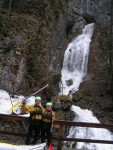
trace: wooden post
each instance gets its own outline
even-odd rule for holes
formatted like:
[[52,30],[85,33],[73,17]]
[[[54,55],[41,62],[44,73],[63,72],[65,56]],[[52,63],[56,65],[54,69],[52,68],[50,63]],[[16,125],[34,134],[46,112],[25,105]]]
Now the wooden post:
[[61,150],[62,144],[62,140],[61,142],[60,138],[63,138],[64,134],[63,126],[64,127],[63,125],[60,125],[58,133],[59,137],[57,150]]

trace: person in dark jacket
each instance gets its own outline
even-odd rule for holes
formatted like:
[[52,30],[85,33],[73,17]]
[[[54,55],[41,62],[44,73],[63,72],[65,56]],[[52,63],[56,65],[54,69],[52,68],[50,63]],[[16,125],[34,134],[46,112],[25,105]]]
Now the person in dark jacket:
[[[35,105],[32,105],[28,106],[24,103],[26,102],[23,102],[22,109],[23,111],[28,112],[30,113],[29,122],[29,127],[25,143],[27,145],[32,144],[36,144],[37,141],[39,137],[41,130],[41,126],[42,116],[44,112],[44,109],[41,105],[41,97],[37,96],[39,97],[35,97]],[[34,137],[32,142],[30,143],[32,137],[33,131],[34,133]]]
[[51,102],[47,102],[46,105],[46,107],[42,117],[42,121],[41,136],[41,142],[44,143],[45,141],[46,136],[45,138],[46,135],[47,137],[47,145],[49,148],[49,146],[51,142],[52,135],[51,131],[53,124],[54,119],[55,121],[55,113],[56,112],[52,111],[52,103]]

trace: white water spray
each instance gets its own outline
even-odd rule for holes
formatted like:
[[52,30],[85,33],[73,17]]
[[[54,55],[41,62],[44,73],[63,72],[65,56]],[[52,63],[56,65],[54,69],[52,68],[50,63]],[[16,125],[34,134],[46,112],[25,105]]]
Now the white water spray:
[[[71,91],[71,93],[75,93],[78,89],[80,84],[81,83],[83,78],[87,73],[87,66],[88,60],[89,50],[91,39],[93,32],[94,24],[89,24],[88,26],[87,24],[83,30],[83,33],[70,43],[67,48],[64,57],[63,68],[61,74],[62,72],[61,85],[60,83],[61,94],[63,94],[68,95]],[[112,141],[113,140],[113,136],[111,132],[109,130],[105,129],[101,129],[81,127],[71,127],[69,131],[69,135],[66,137],[73,138],[78,138],[91,139],[110,140]],[[73,121],[85,122],[100,123],[100,122],[93,114],[90,110],[82,110],[80,107],[76,106],[72,106],[72,111],[74,111],[76,115]],[[76,148],[78,149],[85,150],[113,150],[113,146],[108,144],[95,144],[89,143],[77,142]],[[65,146],[70,148],[75,147],[75,143],[73,142],[65,142]]]
[[77,91],[79,86],[82,81],[83,77],[86,75],[87,71],[87,65],[88,61],[89,49],[90,44],[92,35],[93,34],[94,24],[92,23],[93,24],[86,25],[84,29],[83,28],[83,33],[71,42],[68,46],[65,52],[63,65],[61,82],[60,87],[62,94],[68,95],[69,93],[73,93]]
[[[108,140],[113,141],[113,134],[109,131],[106,129],[91,128],[83,127],[71,127],[69,131],[69,135],[66,137],[71,138],[78,138],[89,139]],[[89,110],[85,109],[81,109],[80,107],[76,106],[72,106],[71,110],[74,112],[75,112],[76,116],[73,121],[76,122],[85,122],[96,123],[100,123],[100,122],[94,115],[93,117],[93,113]],[[87,150],[113,150],[113,145],[105,144],[85,143],[81,142],[77,142],[76,148],[78,149]],[[65,146],[66,145],[71,148],[73,147],[74,143],[75,142],[65,142]]]

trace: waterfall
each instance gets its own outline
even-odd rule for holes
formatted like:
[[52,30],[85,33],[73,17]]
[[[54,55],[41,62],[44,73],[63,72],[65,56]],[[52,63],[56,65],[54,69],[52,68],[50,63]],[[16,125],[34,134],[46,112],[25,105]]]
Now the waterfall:
[[[105,129],[92,128],[82,127],[71,127],[69,131],[69,135],[66,137],[71,138],[79,138],[92,139],[105,140],[109,140],[113,141],[113,135],[109,130]],[[71,109],[74,113],[75,111],[76,116],[73,121],[78,122],[85,122],[100,123],[100,122],[93,114],[90,110],[84,109],[79,108],[81,107],[76,106],[72,106]],[[107,144],[101,144],[89,143],[77,142],[76,148],[78,149],[85,150],[113,150],[113,145]],[[65,142],[65,146],[71,148],[75,146],[75,143],[73,142]]]
[[[88,58],[90,46],[91,39],[93,32],[94,24],[92,23],[93,24],[86,25],[83,30],[82,34],[80,35],[69,44],[65,52],[64,57],[63,67],[61,72],[62,76],[60,84],[60,88],[61,92],[60,94],[64,94],[67,95],[70,93],[74,93],[78,90],[79,86],[83,79],[83,78],[87,73],[87,68]],[[113,141],[113,135],[109,130],[105,129],[90,128],[84,127],[72,127],[69,129],[69,133],[67,137],[72,138],[79,138],[92,139],[109,140]],[[97,144],[78,142],[77,143],[73,142],[64,142],[64,146],[67,147],[79,149],[84,150],[113,150],[113,146],[108,144]],[[100,123],[100,121],[95,117],[91,111],[86,109],[84,110],[77,106],[72,106],[71,109],[76,115],[73,121],[84,122]]]
[[83,77],[87,74],[87,65],[88,61],[89,49],[90,44],[92,35],[93,33],[94,25],[93,23],[91,24],[86,25],[84,29],[83,30],[82,34],[80,35],[71,42],[68,46],[65,52],[64,57],[63,68],[61,72],[62,76],[60,84],[60,91],[62,91],[62,94],[68,95],[69,93],[73,93],[77,91],[79,86],[82,81]]

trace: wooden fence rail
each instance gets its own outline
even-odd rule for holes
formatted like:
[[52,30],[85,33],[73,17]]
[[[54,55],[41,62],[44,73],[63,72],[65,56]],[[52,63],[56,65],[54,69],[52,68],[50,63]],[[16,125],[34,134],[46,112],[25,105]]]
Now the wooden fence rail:
[[[62,141],[70,141],[81,142],[96,143],[111,144],[113,144],[113,141],[105,140],[90,139],[74,138],[66,138],[64,135],[64,130],[65,132],[64,128],[67,126],[83,127],[98,128],[100,128],[113,129],[113,125],[105,124],[94,123],[84,122],[75,122],[69,121],[59,120],[55,120],[54,124],[61,126],[59,127],[58,136],[56,137],[52,137],[52,140],[57,140],[58,142],[58,146],[57,150],[61,150],[62,145]],[[14,115],[8,115],[0,114],[0,120],[13,121],[20,121],[24,122],[28,121],[28,118],[26,117]],[[27,133],[15,133],[13,132],[0,130],[0,134],[5,134],[19,136],[26,136]]]

